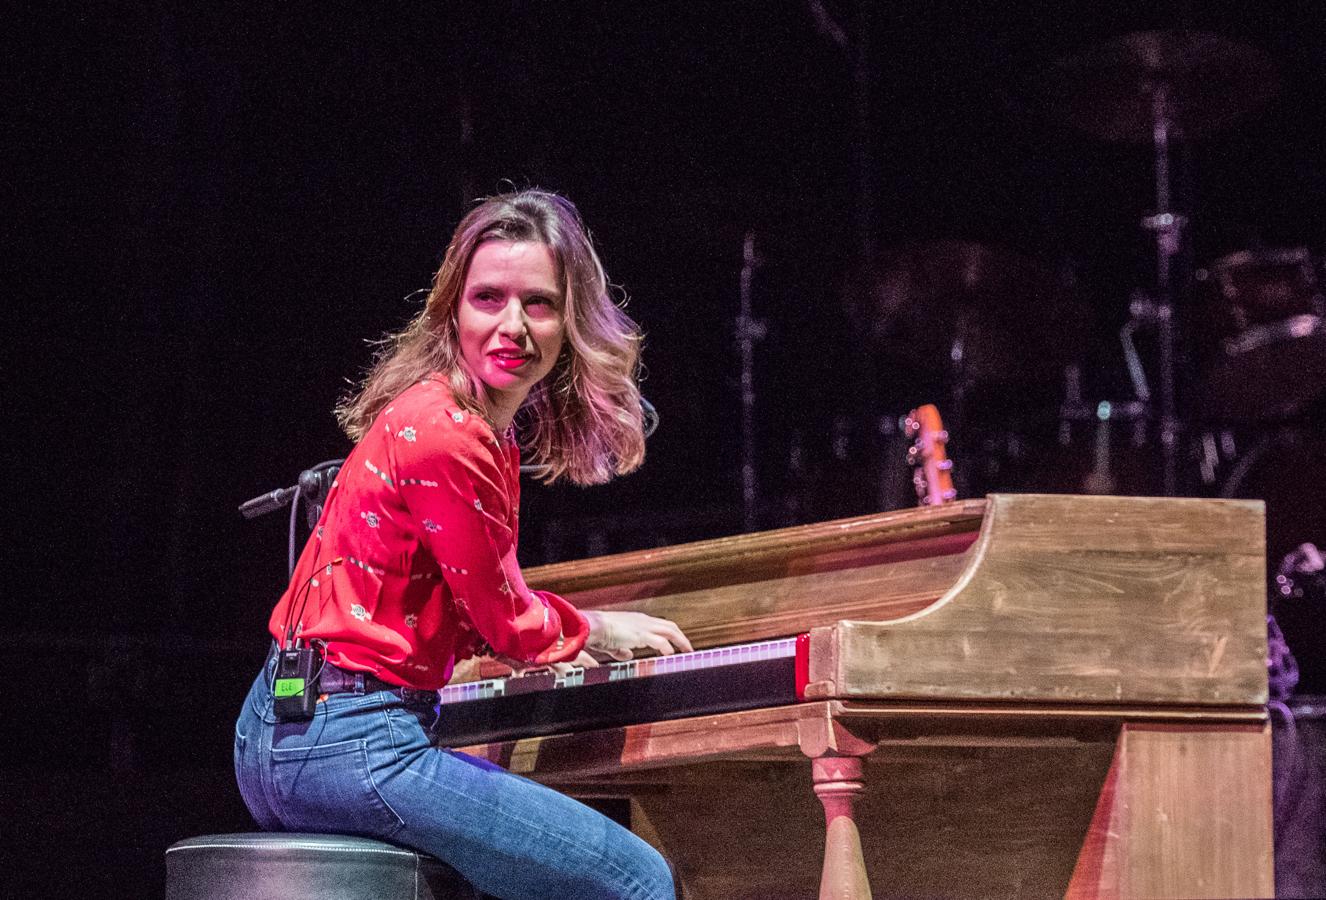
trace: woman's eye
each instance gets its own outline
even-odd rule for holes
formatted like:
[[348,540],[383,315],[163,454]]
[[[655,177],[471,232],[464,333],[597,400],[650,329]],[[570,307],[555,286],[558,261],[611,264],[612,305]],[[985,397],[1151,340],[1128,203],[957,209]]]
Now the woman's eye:
[[556,301],[553,297],[541,295],[535,295],[528,298],[525,302],[526,315],[542,320],[554,318],[560,314]]

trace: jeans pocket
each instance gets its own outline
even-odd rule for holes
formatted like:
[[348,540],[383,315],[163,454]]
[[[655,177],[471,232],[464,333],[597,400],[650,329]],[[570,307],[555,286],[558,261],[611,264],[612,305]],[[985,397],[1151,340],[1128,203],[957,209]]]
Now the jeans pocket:
[[435,713],[430,709],[399,707],[389,707],[384,710],[391,747],[398,762],[406,762],[432,747],[428,734],[436,717]]
[[389,837],[401,829],[404,823],[379,791],[370,763],[367,740],[357,739],[307,746],[271,749],[271,778],[285,828],[296,831],[333,832]]

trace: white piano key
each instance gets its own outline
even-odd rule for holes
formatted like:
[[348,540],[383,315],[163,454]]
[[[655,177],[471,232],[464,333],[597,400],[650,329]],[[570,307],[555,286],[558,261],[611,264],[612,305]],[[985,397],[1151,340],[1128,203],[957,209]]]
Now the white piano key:
[[590,677],[585,669],[574,669],[567,676],[548,679],[547,671],[525,675],[445,686],[439,694],[441,703],[456,703],[503,696],[516,689],[522,678],[547,680],[553,689],[573,688],[588,683],[603,681],[620,681],[787,657],[794,655],[796,641],[794,637],[726,647],[712,648],[686,653],[604,664],[607,673],[596,672]]

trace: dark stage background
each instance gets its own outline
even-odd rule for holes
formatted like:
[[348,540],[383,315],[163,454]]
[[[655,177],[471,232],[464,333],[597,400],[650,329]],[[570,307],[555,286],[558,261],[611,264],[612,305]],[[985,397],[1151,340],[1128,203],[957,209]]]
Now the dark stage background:
[[[1185,272],[1237,250],[1288,246],[1326,253],[1326,10],[1313,3],[1167,4],[1162,12],[1036,4],[866,4],[789,2],[337,5],[29,5],[13,12],[4,42],[6,209],[9,535],[5,542],[5,807],[8,896],[148,897],[161,893],[163,848],[188,834],[251,829],[229,775],[233,713],[265,649],[263,624],[286,576],[285,515],[245,523],[235,506],[348,449],[329,409],[371,358],[370,340],[409,318],[469,200],[515,185],[555,188],[576,200],[647,338],[645,391],[663,418],[642,471],[598,490],[526,485],[522,560],[533,564],[741,531],[739,358],[734,335],[743,239],[752,231],[762,263],[753,280],[754,313],[768,325],[754,367],[761,529],[910,503],[905,473],[885,430],[914,403],[947,397],[945,372],[880,350],[862,295],[862,249],[945,239],[979,242],[1030,258],[1072,288],[1083,312],[1070,323],[1025,310],[1030,335],[1085,334],[1076,348],[1088,401],[1124,397],[1127,385],[1115,335],[1134,289],[1153,283],[1153,248],[1137,221],[1153,208],[1150,149],[1076,133],[1039,99],[1055,60],[1126,32],[1167,27],[1213,31],[1264,52],[1282,85],[1271,101],[1175,153],[1177,208],[1192,218]],[[1065,450],[1053,442],[1062,385],[1049,379],[1036,391],[991,389],[950,447],[967,494],[999,489],[1082,490],[1083,435]],[[1270,502],[1273,558],[1302,541],[1326,542],[1319,405],[1279,432],[1260,424],[1237,435],[1285,446],[1251,468],[1239,491]],[[1282,615],[1309,692],[1324,692],[1319,599],[1308,595]],[[1140,451],[1119,447],[1120,491],[1146,492],[1158,457],[1152,436]],[[1180,292],[1180,311],[1201,335],[1211,294],[1198,288]],[[1205,484],[1185,455],[1182,492],[1215,497],[1232,470]],[[1194,379],[1203,348],[1184,358]]]

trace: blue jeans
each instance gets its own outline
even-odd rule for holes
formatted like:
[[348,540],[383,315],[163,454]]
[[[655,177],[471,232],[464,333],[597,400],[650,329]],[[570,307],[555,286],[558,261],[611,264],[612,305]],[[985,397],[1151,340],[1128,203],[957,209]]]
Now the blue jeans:
[[434,716],[433,710],[408,708],[392,692],[338,693],[319,703],[312,721],[277,723],[268,684],[275,658],[270,656],[266,667],[255,680],[237,722],[234,754],[238,785],[248,809],[263,830],[333,833],[367,836],[423,851],[448,863],[483,892],[502,898],[621,898],[673,900],[675,893],[669,866],[658,852],[626,829],[579,802],[473,756],[434,747],[425,731]]

